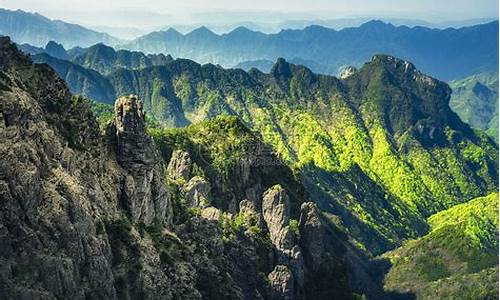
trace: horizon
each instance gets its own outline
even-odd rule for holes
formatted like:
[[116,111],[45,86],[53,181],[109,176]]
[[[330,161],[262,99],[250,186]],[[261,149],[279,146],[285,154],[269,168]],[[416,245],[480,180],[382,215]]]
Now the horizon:
[[109,34],[120,39],[129,40],[157,31],[164,31],[173,29],[183,35],[188,34],[193,31],[204,27],[210,31],[218,35],[228,34],[238,28],[242,27],[255,32],[261,32],[267,34],[278,33],[283,30],[300,30],[312,26],[318,26],[335,30],[340,30],[347,28],[358,27],[372,21],[379,21],[396,27],[403,26],[413,27],[420,26],[441,29],[466,27],[493,22],[499,20],[498,16],[478,18],[454,19],[434,21],[422,19],[398,17],[358,16],[324,19],[319,18],[303,19],[292,19],[270,22],[261,21],[256,20],[250,21],[240,21],[228,22],[220,21],[216,22],[178,23],[167,24],[167,25],[141,29],[136,27],[102,26],[90,25],[76,21],[58,18],[53,18],[38,11],[31,11],[19,8],[6,8],[1,6],[2,0],[0,0],[0,9],[5,9],[11,11],[21,11],[25,13],[40,15],[52,21],[59,21],[82,26],[95,31]]
[[[172,27],[181,32],[185,33],[203,25],[218,33],[228,32],[242,24],[250,24],[266,33],[275,32],[279,29],[295,29],[308,25],[339,21],[358,21],[395,19],[410,23],[435,25],[478,20],[498,19],[498,2],[490,0],[471,1],[461,0],[458,4],[454,1],[442,1],[438,3],[429,0],[401,3],[390,0],[378,0],[363,4],[362,0],[347,1],[343,0],[328,1],[318,0],[307,2],[303,0],[270,2],[261,0],[251,6],[226,0],[200,4],[198,0],[187,0],[180,4],[169,1],[154,0],[138,4],[133,1],[103,1],[92,0],[83,2],[76,0],[65,1],[59,0],[42,1],[14,0],[0,0],[0,8],[36,13],[53,20],[59,20],[84,26],[99,31],[109,33],[113,35],[138,36],[148,32],[166,29]],[[335,30],[346,26],[334,24]]]

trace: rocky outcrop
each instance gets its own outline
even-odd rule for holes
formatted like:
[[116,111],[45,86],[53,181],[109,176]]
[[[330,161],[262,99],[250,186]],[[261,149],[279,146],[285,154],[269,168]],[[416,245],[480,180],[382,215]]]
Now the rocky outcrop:
[[263,217],[267,225],[272,243],[280,250],[287,250],[292,248],[295,243],[294,236],[288,225],[290,220],[290,205],[289,198],[285,190],[279,185],[275,185],[264,193],[262,203],[262,211]]
[[180,150],[175,150],[172,154],[170,161],[167,168],[167,172],[170,178],[175,180],[184,179],[182,180],[187,181],[191,178],[192,162],[190,155],[188,152]]
[[357,72],[357,68],[356,68],[352,66],[348,66],[350,67],[346,67],[342,72],[339,77],[341,78],[339,79],[346,79],[351,76]]
[[108,132],[114,133],[114,144],[118,163],[126,170],[127,174],[122,183],[122,192],[120,196],[121,204],[129,213],[134,222],[142,221],[146,224],[150,224],[154,221],[166,224],[171,224],[172,210],[170,200],[164,184],[165,173],[160,155],[154,144],[153,140],[146,134],[146,123],[141,101],[134,95],[118,98],[115,103],[115,118],[113,124],[108,128]]
[[196,207],[205,208],[210,204],[209,197],[209,193],[211,188],[209,182],[199,176],[195,176],[188,181],[183,187],[184,193],[185,193],[186,201],[189,206]]
[[[304,265],[301,250],[297,243],[297,237],[290,227],[290,200],[286,191],[279,185],[275,185],[266,191],[263,196],[262,205],[262,214],[268,228],[271,241],[276,249],[275,254],[277,266],[273,272],[268,277],[273,287],[277,286],[280,291],[284,292],[282,285],[291,286],[295,299],[301,299],[302,295],[302,289],[304,282]],[[294,276],[286,276],[284,268]],[[282,282],[286,279],[292,283]],[[281,297],[286,297],[283,293]],[[277,279],[277,282],[272,281]]]
[[320,268],[322,261],[322,257],[325,251],[325,239],[326,233],[325,228],[321,220],[320,214],[315,204],[308,202],[301,205],[301,216],[299,226],[301,234],[301,242],[303,245],[307,245],[307,250],[305,253],[305,258],[309,267],[313,270],[317,270]]
[[271,295],[271,299],[276,300],[290,300],[294,299],[294,281],[292,272],[290,271],[288,267],[281,265],[277,265],[274,269],[268,276],[268,280],[270,281],[272,290]]

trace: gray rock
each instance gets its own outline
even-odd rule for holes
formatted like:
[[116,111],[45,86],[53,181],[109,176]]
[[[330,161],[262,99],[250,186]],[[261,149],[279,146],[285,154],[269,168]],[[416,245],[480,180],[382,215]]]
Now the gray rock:
[[117,161],[128,173],[122,185],[121,203],[128,212],[134,222],[141,221],[150,225],[154,220],[167,224],[171,224],[172,208],[170,199],[163,181],[165,177],[163,163],[159,153],[151,137],[147,136],[145,118],[141,102],[138,97],[132,95],[118,98],[115,103],[115,116],[114,123],[109,127],[115,130],[115,145]]
[[301,214],[299,224],[301,235],[301,242],[303,245],[307,245],[306,258],[309,267],[313,270],[319,270],[322,263],[322,257],[325,252],[325,238],[327,234],[326,230],[321,220],[320,213],[315,204],[311,202],[306,202],[301,205]]
[[211,188],[209,182],[199,176],[195,176],[188,181],[183,187],[185,194],[186,200],[189,206],[194,207],[198,207],[202,208],[206,207],[210,204],[209,197],[209,193]]
[[353,67],[354,66],[349,66],[344,69],[340,75],[341,80],[342,79],[345,79],[353,75],[357,72],[357,68]]
[[262,205],[262,214],[269,231],[271,240],[277,249],[282,250],[291,249],[295,243],[293,233],[289,228],[288,224],[290,219],[290,207],[289,198],[285,190],[279,185],[275,185],[266,191],[263,196]]
[[175,180],[182,179],[187,181],[191,178],[192,166],[192,162],[191,157],[189,153],[181,150],[175,150],[172,154],[170,161],[167,168],[167,173],[169,177]]
[[270,283],[271,289],[271,299],[276,300],[289,300],[294,299],[294,281],[292,273],[287,266],[277,265],[272,272],[268,275],[268,279]]

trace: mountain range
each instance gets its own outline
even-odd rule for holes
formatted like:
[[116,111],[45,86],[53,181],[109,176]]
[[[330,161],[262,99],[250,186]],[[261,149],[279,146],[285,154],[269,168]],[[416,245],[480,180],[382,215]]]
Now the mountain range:
[[10,36],[13,40],[20,44],[26,43],[35,46],[44,46],[50,41],[56,41],[62,44],[67,48],[78,46],[87,47],[100,42],[112,45],[120,43],[119,39],[113,37],[108,34],[94,31],[79,25],[68,23],[58,20],[52,20],[37,13],[31,13],[20,10],[9,10],[0,8],[0,35]]
[[[380,54],[341,78],[316,74],[304,67],[279,58],[268,75],[255,69],[249,72],[181,59],[143,68],[110,68],[107,77],[118,95],[139,94],[117,98],[113,107],[102,104],[94,109],[88,99],[72,96],[64,81],[46,64],[34,64],[6,38],[0,38],[0,138],[2,199],[0,256],[3,262],[0,285],[7,298],[48,298],[283,299],[435,299],[429,288],[445,295],[480,295],[494,298],[498,259],[497,212],[498,146],[482,132],[471,129],[448,107],[451,91],[447,84],[419,72],[411,62]],[[35,57],[52,58],[45,53]],[[110,66],[92,63],[90,67]]]
[[[222,36],[203,27],[186,34],[169,29],[108,47],[103,41],[82,45],[56,39],[36,44],[0,36],[0,266],[0,299],[267,299],[271,300],[354,299],[396,300],[425,299],[497,299],[498,295],[498,53],[498,22],[447,30],[400,26],[372,21],[358,27],[335,30],[317,26],[265,35],[242,27]],[[12,25],[22,19],[45,19],[38,15],[7,11]],[[60,23],[48,19],[39,25],[45,28]],[[76,28],[64,22],[62,33]],[[7,27],[17,32],[29,26]]]
[[201,63],[212,63],[230,67],[246,61],[263,60],[275,61],[279,56],[289,60],[297,59],[313,62],[309,65],[313,71],[329,74],[339,74],[341,70],[347,66],[359,66],[374,54],[386,53],[412,61],[422,70],[442,80],[458,79],[482,72],[498,70],[498,21],[456,29],[450,28],[443,30],[420,27],[395,26],[379,21],[370,21],[358,27],[335,30],[315,25],[299,30],[283,30],[276,34],[267,34],[252,31],[244,27],[239,27],[226,34],[219,35],[212,32],[207,27],[201,27],[187,34],[182,34],[173,29],[151,33],[119,46],[127,49],[151,53],[168,53],[175,57],[189,58]]
[[148,54],[169,54],[177,58],[186,58],[202,63],[220,64],[224,67],[241,67],[248,70],[255,66],[266,72],[277,58],[282,57],[293,63],[305,65],[317,73],[337,75],[348,66],[359,67],[374,54],[388,54],[411,61],[421,70],[439,79],[447,81],[460,79],[480,73],[497,71],[498,61],[498,21],[464,27],[440,29],[418,26],[394,25],[375,20],[369,21],[356,27],[350,27],[337,30],[317,25],[312,25],[299,29],[283,29],[277,33],[267,34],[240,26],[225,34],[216,34],[203,25],[183,35],[174,29],[152,32],[130,41],[117,39],[107,34],[97,32],[77,25],[49,19],[38,14],[1,9],[0,14],[0,35],[10,36],[16,43],[28,46],[43,47],[50,41],[54,41],[68,48],[85,48],[98,43],[103,43],[119,49],[139,51]]
[[[117,51],[112,48],[103,44],[98,44],[88,48],[73,48],[66,51],[63,46],[54,42],[49,42],[45,48],[38,48],[24,44],[19,47],[26,53],[31,53],[34,61],[40,63],[47,63],[58,72],[59,76],[65,79],[70,89],[73,93],[86,96],[94,100],[104,103],[112,103],[122,88],[132,81],[125,70],[138,70],[155,66],[167,65],[175,60],[169,55],[146,55],[140,52],[121,50]],[[453,91],[450,101],[451,108],[465,121],[475,128],[486,131],[492,138],[498,141],[497,121],[498,93],[498,73],[483,73],[461,80],[457,80],[450,82]],[[261,68],[268,69],[268,74],[275,62],[265,60],[252,62],[253,65],[260,65]],[[148,93],[145,97],[152,102],[158,101],[151,97],[162,97],[157,94]],[[296,59],[291,62],[302,65],[309,63]],[[241,69],[247,69],[245,65],[241,64]],[[136,89],[143,90],[142,85]]]

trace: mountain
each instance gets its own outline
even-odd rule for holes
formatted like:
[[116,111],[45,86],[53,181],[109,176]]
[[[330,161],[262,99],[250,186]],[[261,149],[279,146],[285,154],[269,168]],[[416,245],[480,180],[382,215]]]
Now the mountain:
[[393,266],[386,278],[385,283],[386,289],[410,291],[417,294],[418,299],[441,299],[445,298],[466,299],[495,299],[498,295],[498,201],[498,194],[494,193],[484,197],[474,199],[466,203],[455,206],[430,217],[431,231],[423,237],[407,243],[401,248],[387,254],[393,262]]
[[428,228],[426,218],[432,214],[456,204],[496,190],[497,163],[496,146],[485,134],[471,130],[448,106],[451,91],[447,85],[421,73],[411,63],[388,56],[375,56],[371,61],[345,79],[315,74],[305,67],[291,64],[282,59],[277,61],[268,75],[252,69],[249,73],[236,69],[227,70],[215,65],[200,65],[189,60],[178,59],[163,66],[155,66],[139,70],[119,69],[107,76],[118,95],[138,94],[143,100],[146,111],[150,112],[153,118],[168,126],[181,127],[220,115],[236,115],[251,129],[261,133],[265,142],[273,146],[283,159],[301,173],[303,184],[322,210],[337,216],[345,231],[371,254],[379,254],[399,245],[407,238],[421,236]]
[[44,46],[51,41],[56,41],[68,48],[77,46],[86,47],[101,42],[112,45],[120,44],[120,40],[105,33],[97,32],[86,28],[79,25],[67,23],[59,20],[51,20],[37,13],[31,13],[20,10],[14,11],[0,8],[0,35],[10,36],[15,42],[21,44],[25,43],[39,47]]
[[[155,65],[163,65],[168,63],[173,60],[171,56],[162,54],[154,55],[145,55],[139,52],[133,52],[124,50],[116,51],[112,48],[102,44],[98,44],[85,49],[75,48],[66,51],[62,46],[53,42],[49,42],[45,48],[35,48],[24,45],[19,46],[26,53],[31,53],[32,60],[36,63],[45,63],[51,66],[57,73],[62,78],[66,81],[71,92],[77,95],[83,95],[89,98],[102,103],[113,103],[116,98],[115,88],[105,75],[117,69],[124,68],[132,69],[143,68]],[[48,54],[53,53],[53,56]],[[56,54],[58,58],[54,57]]]
[[181,129],[154,129],[149,136],[142,104],[136,96],[119,97],[115,102],[113,116],[101,132],[86,98],[72,96],[65,84],[47,64],[33,64],[7,38],[1,37],[0,42],[0,176],[2,208],[0,218],[1,297],[9,299],[69,298],[80,299],[252,299],[355,299],[362,293],[380,296],[381,290],[371,283],[362,254],[350,256],[358,250],[350,245],[345,234],[311,202],[299,180],[288,166],[255,164],[255,154],[268,161],[280,161],[276,155],[267,151],[255,152],[265,146],[259,137],[249,130],[235,117],[220,117]]
[[[332,69],[331,66],[321,64],[311,60],[307,60],[295,57],[295,58],[291,59],[290,63],[307,66],[310,70],[316,73],[325,74],[338,74],[338,69]],[[252,61],[245,61],[237,64],[232,68],[240,68],[246,71],[250,71],[253,67],[265,73],[269,73],[274,65],[274,62],[269,60],[254,60]]]
[[30,56],[35,63],[46,63],[57,72],[58,76],[64,79],[72,93],[78,95],[84,95],[89,98],[102,103],[108,103],[112,104],[116,98],[115,90],[107,78],[93,70],[87,69],[78,65],[62,59],[55,58],[45,53]]
[[461,80],[457,80],[450,82],[450,87],[454,90],[450,102],[451,107],[465,122],[469,123],[472,127],[484,130],[498,143],[498,100],[499,96],[498,89],[498,73],[484,73],[471,76]]
[[[106,78],[119,96],[113,107],[102,104],[92,106],[85,98],[72,96],[63,80],[46,64],[33,64],[6,38],[0,38],[0,181],[4,208],[0,213],[0,257],[3,261],[0,284],[7,298],[100,298],[157,299],[412,299],[421,292],[390,285],[393,272],[402,272],[387,251],[403,249],[409,240],[425,239],[446,224],[463,226],[457,212],[471,211],[472,225],[477,224],[477,207],[484,207],[482,200],[467,201],[498,191],[498,146],[482,132],[468,127],[449,107],[451,90],[447,84],[418,71],[412,63],[387,55],[376,55],[363,65],[339,78],[314,73],[308,68],[278,59],[268,75],[255,69],[248,72],[182,59],[143,68],[108,68],[113,65],[95,60],[89,67],[106,66]],[[457,289],[468,288],[468,277],[487,287],[496,280],[486,264],[484,269],[475,269],[459,278],[448,278]],[[487,226],[483,232],[471,226],[465,228],[492,250],[496,244]],[[461,256],[445,267],[449,269],[460,263]],[[145,114],[158,121],[148,125]],[[99,124],[92,113],[102,114]],[[434,268],[423,259],[423,268]]]
[[203,63],[212,63],[230,67],[246,61],[261,60],[275,61],[280,56],[288,60],[297,59],[313,62],[321,67],[315,71],[325,70],[330,74],[338,74],[344,67],[352,65],[359,66],[373,55],[380,53],[390,54],[413,62],[422,70],[442,80],[449,80],[461,78],[482,72],[498,70],[498,21],[463,28],[433,29],[422,27],[395,26],[379,21],[370,21],[358,27],[346,28],[339,31],[315,25],[299,30],[283,30],[276,34],[265,34],[240,27],[226,34],[218,35],[205,28],[200,29],[184,35],[174,30],[156,32],[140,37],[119,47],[127,49],[141,51],[148,53],[169,53],[175,57],[184,57]]
[[162,54],[152,54],[146,55],[141,52],[121,50],[115,52],[114,48],[101,44],[97,44],[88,48],[80,55],[74,58],[72,61],[82,66],[99,72],[105,75],[109,74],[115,69],[123,68],[128,69],[140,69],[156,65],[162,65],[174,60],[170,55],[166,56]]
[[274,62],[270,60],[261,59],[259,60],[243,61],[233,66],[233,68],[242,69],[248,72],[249,71],[253,68],[257,69],[265,73],[269,73],[272,68],[274,64]]

